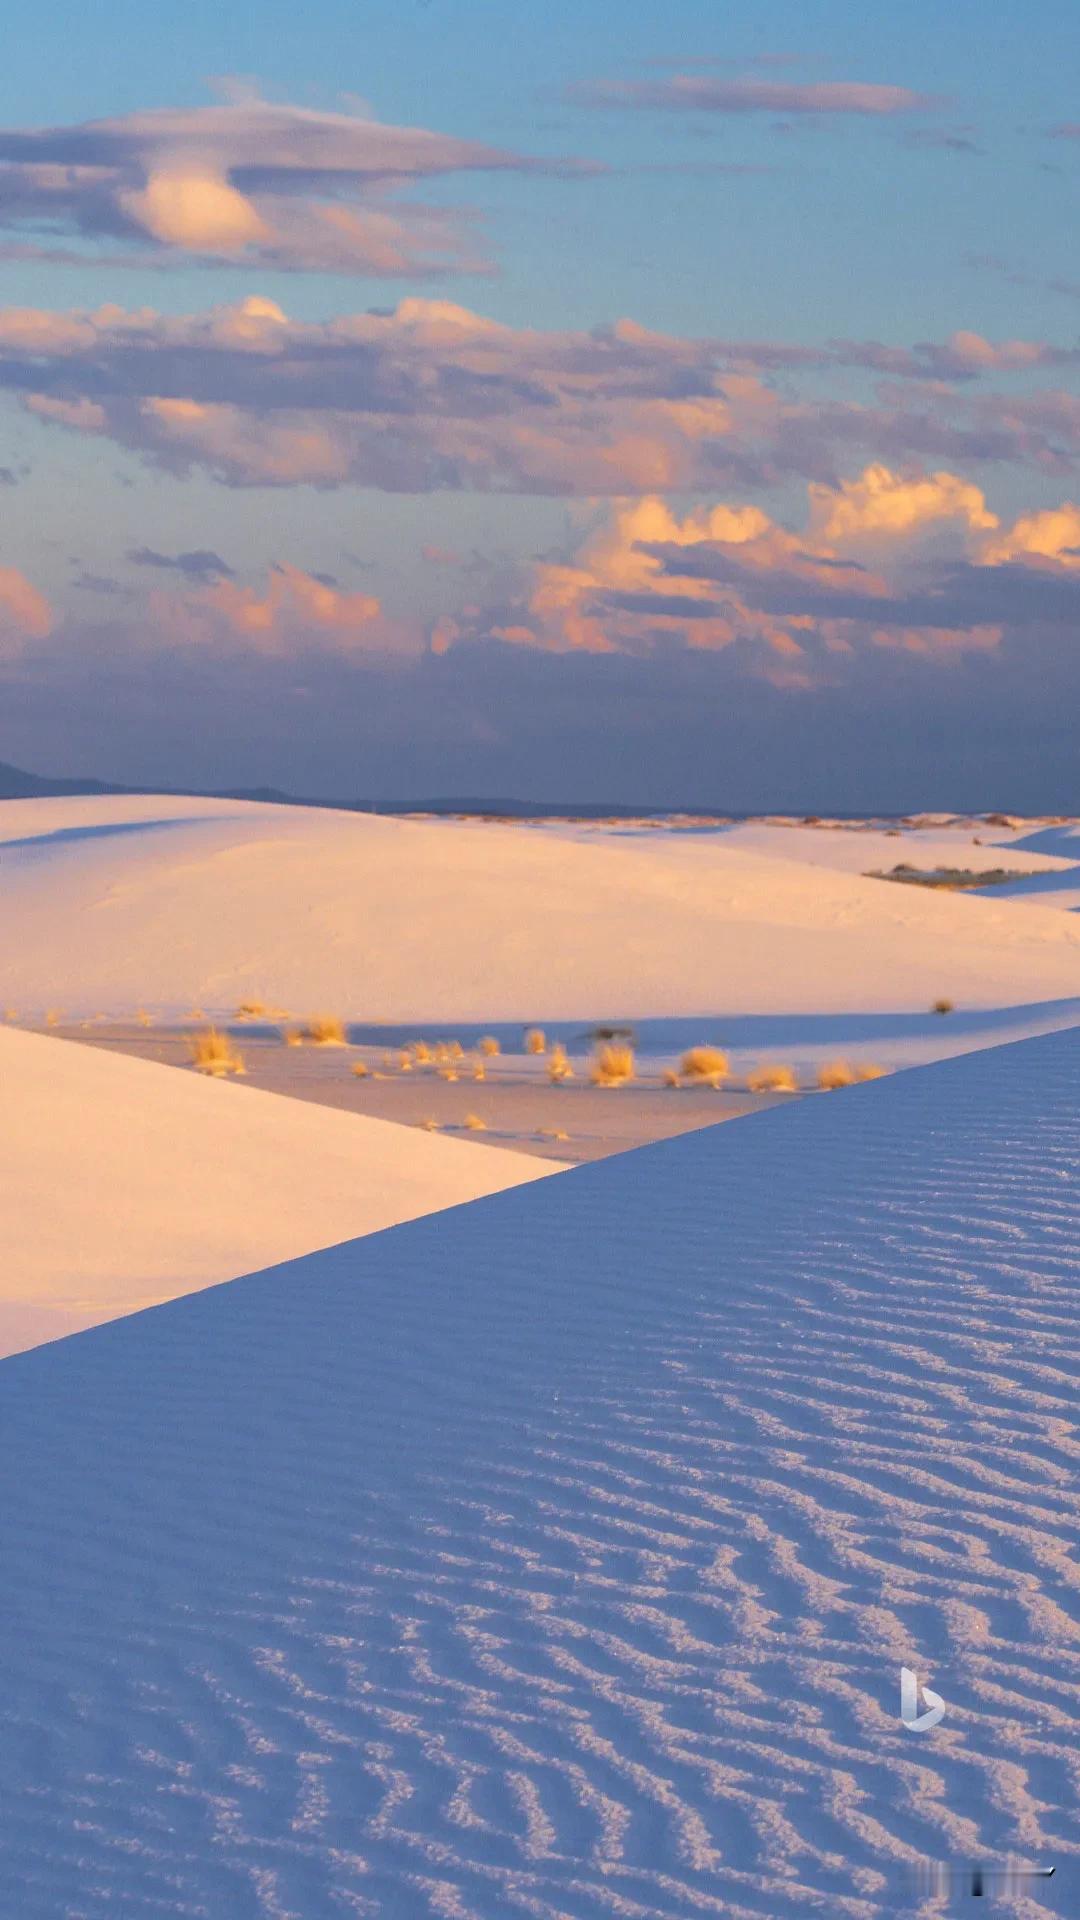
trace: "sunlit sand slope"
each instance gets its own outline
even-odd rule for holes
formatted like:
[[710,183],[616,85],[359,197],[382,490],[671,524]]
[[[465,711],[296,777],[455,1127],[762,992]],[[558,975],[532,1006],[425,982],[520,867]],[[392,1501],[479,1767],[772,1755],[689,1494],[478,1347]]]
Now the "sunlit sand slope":
[[971,1008],[1069,998],[1080,988],[1080,919],[1047,907],[929,892],[731,846],[723,838],[588,839],[481,823],[425,822],[245,803],[108,798],[5,803],[0,809],[0,911],[13,934],[0,957],[0,1006],[131,1015],[137,1007],[229,1009],[251,997],[300,1013],[327,1009],[357,1020],[473,1021],[925,1009],[939,995]]
[[431,1136],[419,1130],[311,1105],[47,1037],[0,1028],[0,1355],[242,1273],[536,1177],[551,1167],[514,1153]]
[[[0,1908],[25,1920],[353,1915],[466,1920],[822,1915],[864,1920],[914,1911],[906,1874],[915,1854],[1056,1861],[1064,1897],[1080,1865],[1074,1814],[1080,1706],[1080,1594],[1076,1415],[1080,1038],[1069,1034],[990,1051],[627,1155],[172,1303],[0,1365],[0,1546],[7,1625],[0,1642]],[[913,1666],[948,1702],[941,1726],[914,1736],[897,1719],[899,1665]],[[1033,1915],[1017,1896],[994,1910]]]

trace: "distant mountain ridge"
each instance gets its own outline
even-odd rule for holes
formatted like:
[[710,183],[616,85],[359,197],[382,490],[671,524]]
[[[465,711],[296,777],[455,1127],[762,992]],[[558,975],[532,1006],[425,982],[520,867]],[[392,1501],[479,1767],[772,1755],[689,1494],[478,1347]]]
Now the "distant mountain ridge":
[[708,819],[740,817],[725,810],[696,807],[660,807],[613,802],[597,803],[535,802],[503,797],[441,797],[391,801],[377,798],[342,800],[295,795],[273,787],[235,788],[220,790],[122,785],[90,777],[62,779],[33,773],[0,761],[0,800],[84,795],[135,794],[142,792],[192,793],[199,797],[246,800],[259,803],[328,808],[337,810],[399,814],[418,812],[441,814],[459,813],[532,819],[562,814],[578,818],[636,818],[644,814],[677,813]]

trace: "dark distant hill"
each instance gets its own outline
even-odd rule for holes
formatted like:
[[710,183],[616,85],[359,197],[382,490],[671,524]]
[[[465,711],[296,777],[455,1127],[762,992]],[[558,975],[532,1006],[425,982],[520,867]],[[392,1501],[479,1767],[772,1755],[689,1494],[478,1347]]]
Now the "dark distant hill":
[[661,808],[612,802],[606,803],[535,802],[503,797],[444,797],[389,801],[373,797],[360,800],[340,800],[299,796],[271,787],[206,790],[160,787],[128,786],[92,778],[61,779],[35,774],[0,761],[0,799],[89,795],[128,794],[153,791],[177,794],[188,793],[200,797],[237,799],[264,803],[396,814],[419,812],[442,815],[463,813],[475,816],[527,819],[557,816],[579,818],[634,818],[646,814],[676,812],[706,819],[733,817],[728,812],[698,807]]

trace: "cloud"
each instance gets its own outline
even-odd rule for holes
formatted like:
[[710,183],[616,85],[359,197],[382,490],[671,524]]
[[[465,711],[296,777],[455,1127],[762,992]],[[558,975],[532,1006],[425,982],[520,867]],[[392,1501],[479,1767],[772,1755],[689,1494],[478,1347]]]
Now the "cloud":
[[633,81],[605,81],[572,90],[573,97],[596,106],[692,111],[731,115],[772,114],[817,117],[853,116],[877,118],[924,110],[940,104],[938,98],[899,86],[851,82],[787,83],[756,78],[726,79],[700,71],[678,73],[661,80]]
[[265,593],[226,577],[178,596],[162,593],[153,596],[152,608],[158,631],[181,643],[209,648],[224,643],[258,655],[288,659],[312,649],[346,655],[392,651],[397,638],[383,619],[380,601],[372,596],[341,591],[318,577],[282,561],[273,567]]
[[[1062,471],[1080,451],[1080,399],[1056,389],[1005,395],[987,388],[987,381],[1075,363],[1077,352],[1034,340],[993,343],[969,331],[907,349],[841,340],[821,347],[667,336],[624,318],[587,332],[512,328],[447,300],[405,298],[393,309],[346,314],[323,322],[295,321],[274,301],[254,296],[189,316],[107,306],[95,311],[0,310],[0,384],[38,418],[72,431],[103,436],[176,473],[201,467],[232,486],[361,485],[411,493],[444,489],[603,497],[761,487],[794,475],[833,485],[859,455],[896,467],[915,462],[1017,461]],[[881,375],[872,400],[820,395],[820,378],[855,368]],[[800,395],[794,383],[805,372],[814,390]]]
[[877,465],[832,488],[809,487],[805,527],[793,532],[754,505],[721,503],[680,516],[658,497],[621,505],[589,534],[569,561],[541,561],[518,603],[440,625],[434,644],[442,651],[487,636],[546,651],[632,654],[738,649],[746,670],[787,688],[809,689],[833,679],[838,661],[868,648],[919,651],[942,657],[996,649],[1007,636],[1046,630],[1069,635],[1080,620],[1080,510],[1071,504],[1022,516],[1005,528],[979,489],[953,473],[901,474]]
[[138,111],[112,119],[33,129],[0,129],[0,225],[38,257],[48,258],[55,238],[86,248],[109,243],[113,264],[122,264],[126,248],[140,264],[198,260],[204,263],[392,275],[484,269],[465,218],[456,211],[410,202],[402,193],[427,180],[480,171],[582,172],[576,162],[547,162],[424,129],[391,126],[357,114],[323,112],[241,96],[205,108]]
[[0,651],[6,654],[13,650],[18,651],[25,640],[45,638],[53,627],[53,613],[49,602],[21,571],[9,567],[0,567]]
[[232,578],[234,571],[221,557],[211,550],[199,549],[180,553],[173,556],[165,555],[145,547],[129,550],[126,556],[129,562],[138,566],[177,571],[189,579]]

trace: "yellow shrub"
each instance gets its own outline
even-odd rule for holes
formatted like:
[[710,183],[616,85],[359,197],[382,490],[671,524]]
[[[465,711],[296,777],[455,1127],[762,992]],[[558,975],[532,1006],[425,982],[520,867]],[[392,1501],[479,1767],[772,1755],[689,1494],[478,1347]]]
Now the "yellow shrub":
[[935,1014],[946,1015],[955,1010],[955,1003],[950,999],[942,997],[936,1000],[933,1004],[931,1009]]
[[352,1072],[355,1077],[361,1078],[368,1077],[370,1071],[366,1063],[362,1061],[353,1062],[352,1068]]
[[532,1028],[527,1031],[524,1038],[524,1051],[531,1055],[543,1055],[547,1049],[546,1035],[542,1029]]
[[727,1054],[718,1048],[709,1046],[696,1046],[683,1055],[680,1065],[681,1074],[691,1080],[702,1082],[718,1087],[730,1073],[730,1064]]
[[321,1046],[343,1046],[347,1044],[345,1029],[342,1021],[336,1016],[322,1015],[310,1018],[304,1025],[302,1031],[304,1040],[311,1044]]
[[536,1137],[557,1142],[568,1142],[571,1136],[563,1130],[554,1128],[538,1128]]
[[590,1069],[590,1078],[593,1084],[599,1087],[617,1087],[631,1083],[635,1076],[635,1057],[633,1048],[626,1043],[608,1043],[599,1046],[594,1054]]
[[258,1000],[252,999],[242,1001],[236,1011],[236,1019],[259,1019],[267,1017],[270,1010],[266,1004]]
[[497,1056],[501,1051],[500,1042],[496,1037],[489,1035],[481,1038],[478,1044],[478,1050],[480,1054],[489,1057]]
[[564,1046],[558,1043],[552,1048],[547,1067],[548,1077],[552,1084],[558,1084],[574,1076],[574,1071],[570,1063]]
[[818,1069],[817,1084],[820,1090],[837,1090],[854,1084],[856,1077],[855,1069],[845,1060],[839,1059],[824,1064]]
[[856,1081],[861,1082],[871,1081],[888,1074],[890,1070],[885,1066],[870,1062],[865,1062],[856,1066],[855,1071]]
[[463,1125],[467,1130],[476,1131],[487,1131],[487,1122],[481,1117],[473,1113],[466,1115]]
[[482,1082],[486,1081],[487,1075],[487,1069],[482,1059],[475,1063],[471,1076],[474,1082]]
[[148,1027],[152,1025],[152,1015],[146,1010],[141,1008],[137,1010],[136,1018],[139,1025],[143,1027]]
[[675,1069],[669,1068],[664,1070],[662,1077],[662,1082],[665,1087],[676,1089],[680,1087],[681,1082],[679,1073]]
[[193,1037],[189,1044],[193,1066],[198,1070],[216,1077],[221,1077],[230,1074],[243,1074],[247,1071],[243,1058],[233,1046],[227,1034],[222,1034],[211,1028]]
[[286,1046],[293,1047],[298,1047],[302,1045],[304,1037],[300,1029],[295,1027],[289,1027],[284,1032],[284,1039]]
[[750,1091],[756,1093],[773,1091],[794,1093],[798,1091],[798,1083],[794,1069],[787,1065],[777,1064],[770,1064],[761,1067],[747,1076],[747,1086]]
[[440,1124],[437,1119],[432,1116],[426,1116],[419,1124],[424,1130],[431,1131],[439,1130]]

